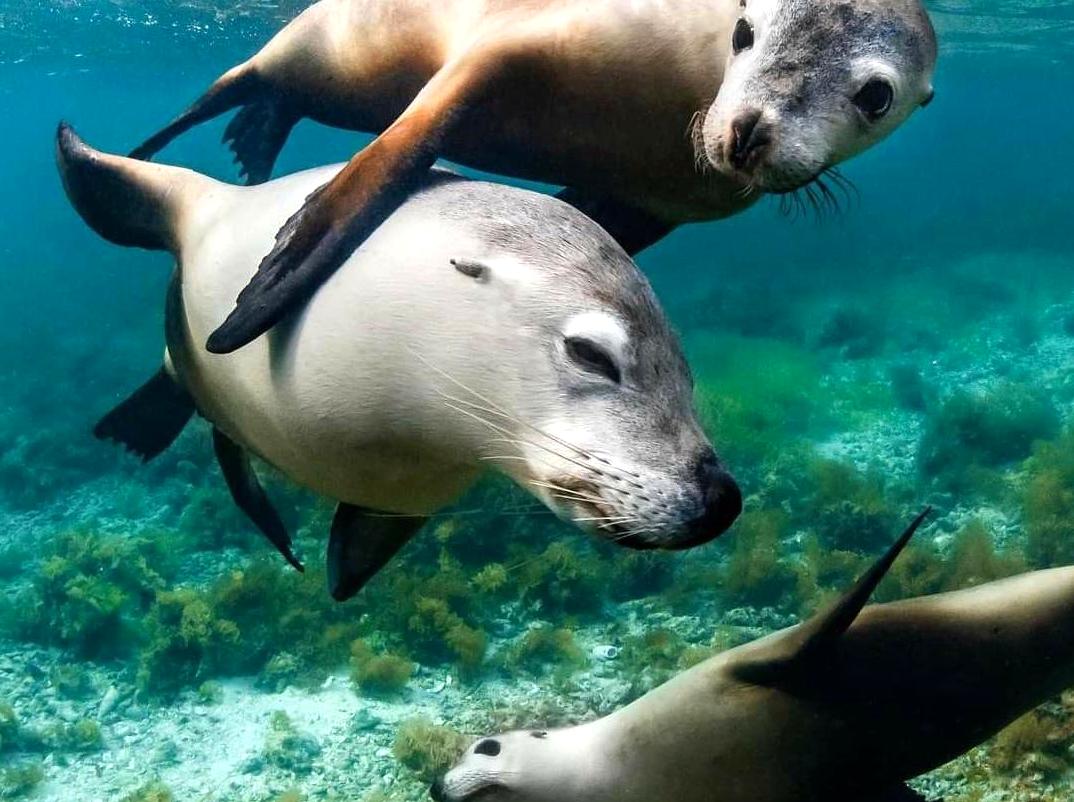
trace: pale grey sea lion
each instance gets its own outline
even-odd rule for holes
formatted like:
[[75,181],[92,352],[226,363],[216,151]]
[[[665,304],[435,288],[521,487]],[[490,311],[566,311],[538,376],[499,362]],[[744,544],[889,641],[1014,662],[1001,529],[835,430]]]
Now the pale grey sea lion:
[[721,218],[746,208],[765,193],[803,190],[811,199],[833,197],[824,180],[832,167],[885,137],[930,98],[937,50],[933,27],[918,0],[349,0],[321,0],[298,16],[252,58],[223,74],[191,108],[132,153],[148,158],[189,127],[241,106],[225,135],[250,181],[265,181],[293,125],[302,117],[380,135],[289,219],[232,313],[207,342],[213,352],[233,351],[265,331],[306,298],[408,193],[439,155],[482,169],[566,186],[565,196],[612,233],[629,253],[642,249],[681,223]]
[[680,347],[643,275],[611,237],[570,205],[537,193],[433,172],[296,317],[250,348],[230,355],[210,355],[200,344],[226,311],[283,219],[340,167],[317,168],[257,187],[228,186],[191,171],[96,152],[61,125],[56,152],[63,182],[74,207],[99,234],[118,244],[170,250],[178,261],[167,303],[165,365],[154,378],[100,422],[96,431],[149,459],[168,447],[196,410],[213,424],[217,456],[236,502],[297,568],[289,537],[248,463],[255,453],[304,486],[341,501],[329,541],[329,580],[336,598],[351,596],[418,530],[427,515],[453,501],[491,465],[513,478],[562,516],[621,545],[639,548],[687,549],[725,531],[741,510],[741,494],[698,425],[692,401],[692,381]]
[[965,590],[861,608],[925,515],[920,516],[887,554],[834,607],[810,621],[716,656],[683,673],[615,713],[584,725],[557,730],[520,732],[480,739],[432,790],[439,802],[783,802],[923,802],[904,782],[941,765],[987,739],[1016,718],[1074,683],[1074,567],[1038,571]]

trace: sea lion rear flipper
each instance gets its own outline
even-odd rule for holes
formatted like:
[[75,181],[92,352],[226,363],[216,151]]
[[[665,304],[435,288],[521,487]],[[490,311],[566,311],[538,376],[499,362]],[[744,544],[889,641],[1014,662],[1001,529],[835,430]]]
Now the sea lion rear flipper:
[[263,183],[269,179],[276,160],[290,132],[299,119],[283,102],[265,97],[243,107],[227,126],[224,135],[224,140],[235,155],[235,160],[241,167],[240,174],[246,177],[248,185]]
[[932,508],[927,506],[911,523],[895,542],[851,588],[829,608],[780,638],[776,638],[767,649],[756,651],[732,669],[735,675],[744,682],[775,687],[794,686],[810,668],[823,664],[823,658],[852,624],[896,559],[906,546]]
[[341,502],[333,519],[327,553],[327,573],[329,592],[336,601],[344,601],[354,596],[411,538],[426,521],[425,516],[413,516],[381,514]]
[[241,64],[228,71],[213,83],[206,92],[179,116],[132,151],[129,155],[132,159],[148,160],[181,134],[201,123],[216,117],[247,102],[259,92],[260,86],[256,72],[247,64]]
[[662,239],[678,225],[664,221],[644,210],[605,196],[591,195],[569,186],[557,194],[557,198],[579,209],[608,232],[628,254],[634,255]]
[[156,374],[101,419],[93,429],[94,437],[116,441],[147,462],[163,452],[176,439],[195,412],[194,400],[162,367]]
[[268,498],[255,473],[245,450],[214,426],[213,433],[213,443],[218,462],[232,497],[239,507],[294,568],[301,572],[305,568],[292,551],[291,538],[277,512]]
[[216,185],[211,179],[185,169],[143,162],[98,151],[86,144],[68,124],[60,122],[56,136],[56,161],[66,194],[77,212],[100,236],[119,245],[178,251],[178,229],[186,209],[199,198],[204,191]]
[[333,179],[308,197],[305,203],[278,231],[274,247],[262,260],[255,275],[237,297],[235,309],[208,339],[206,348],[213,353],[231,353],[267,331],[291,311],[300,307],[369,235],[398,208],[437,159],[443,138],[464,118],[463,111],[477,99],[503,65],[503,40],[497,40],[497,48],[477,45],[446,63],[430,80],[401,115],[381,135],[351,159]]

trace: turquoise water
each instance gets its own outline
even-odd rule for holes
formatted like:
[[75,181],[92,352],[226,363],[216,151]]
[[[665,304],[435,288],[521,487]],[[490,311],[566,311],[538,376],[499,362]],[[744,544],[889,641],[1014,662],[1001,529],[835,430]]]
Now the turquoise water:
[[[438,746],[451,754],[454,731],[472,735],[513,725],[576,722],[614,709],[704,655],[792,622],[840,588],[913,512],[930,502],[937,510],[912,564],[881,589],[885,599],[958,587],[1033,567],[1074,562],[1074,440],[1064,434],[1074,411],[1074,159],[1074,4],[976,2],[931,4],[943,46],[934,101],[887,141],[844,166],[860,195],[838,216],[789,218],[767,202],[734,219],[681,230],[638,258],[687,344],[706,427],[747,493],[747,511],[733,532],[692,553],[638,557],[584,540],[502,483],[488,483],[435,522],[392,569],[353,603],[332,605],[315,570],[304,580],[290,573],[231,505],[200,424],[149,467],[90,437],[93,422],[148,375],[159,362],[167,256],[112,247],[92,234],[69,208],[53,166],[52,135],[61,117],[102,150],[126,151],[291,18],[302,4],[6,1],[0,9],[0,272],[0,598],[0,773],[0,798],[112,800],[143,790],[146,799],[226,800],[423,798]],[[1074,790],[1074,699],[1053,701],[1017,733],[973,753],[923,781],[950,801],[1066,799]],[[303,122],[284,149],[276,174],[348,158],[362,138]],[[331,508],[274,478],[270,489],[307,555],[321,554]],[[218,177],[234,177],[218,119],[180,139],[163,157]]]

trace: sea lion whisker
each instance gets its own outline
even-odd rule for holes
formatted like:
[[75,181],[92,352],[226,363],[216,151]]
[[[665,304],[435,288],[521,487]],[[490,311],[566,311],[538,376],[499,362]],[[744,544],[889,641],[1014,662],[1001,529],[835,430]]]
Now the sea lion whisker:
[[[494,438],[488,442],[502,442],[517,445],[531,445],[544,450],[555,456],[578,465],[587,470],[593,470],[582,464],[542,444],[531,441],[515,438],[505,437],[503,438]],[[484,418],[477,414],[445,401],[445,405],[485,425],[494,431],[504,434],[512,434],[509,430]],[[527,457],[520,455],[513,457],[502,456],[498,457],[488,457],[492,459],[512,459],[525,462],[529,461]],[[557,467],[541,459],[549,467],[553,468]],[[485,459],[484,455],[479,459]]]
[[[564,440],[545,431],[539,427],[512,414],[494,405],[488,407],[450,395],[437,388],[437,392],[445,399],[459,404],[463,404],[475,410],[500,416],[518,424],[588,459],[594,460],[614,469],[614,465],[607,459],[595,453]],[[463,389],[468,389],[463,385]],[[475,393],[480,398],[484,398]]]
[[[482,423],[494,431],[506,435],[514,434],[509,430],[477,413],[496,414],[513,421],[556,443],[561,445],[587,459],[599,462],[606,467],[599,469],[583,463],[544,444],[531,439],[503,438],[494,438],[488,442],[504,442],[515,445],[533,445],[598,476],[608,473],[618,480],[632,485],[639,490],[644,490],[645,486],[633,480],[630,474],[620,470],[605,458],[588,452],[574,445],[543,431],[539,428],[501,409],[496,405],[440,369],[429,365],[458,386],[490,404],[491,409],[450,395],[437,388],[437,392],[444,398],[445,405]],[[415,353],[417,357],[427,364],[427,360]],[[463,409],[459,404],[466,405],[472,409]],[[609,489],[615,490],[617,488],[604,484]]]
[[454,403],[445,400],[444,405],[481,423],[494,431],[505,434],[513,434],[510,430],[493,422],[482,416],[470,410],[465,409]]
[[575,523],[595,523],[597,528],[605,530],[614,530],[616,526],[632,522],[632,518],[621,516],[609,516],[605,517],[575,517],[571,519]]
[[573,491],[567,488],[561,488],[557,486],[542,484],[534,480],[529,483],[553,490],[553,497],[566,501],[583,501],[594,504],[606,504],[605,500],[599,497],[583,493],[579,491]]
[[438,390],[442,397],[453,402],[466,405],[474,410],[496,415],[516,423],[573,451],[586,458],[593,459],[608,465],[612,465],[608,461],[582,448],[549,434],[538,427],[523,420],[505,411],[495,408],[486,407],[464,399],[457,398]]
[[[537,485],[561,492],[573,493],[579,496],[579,500],[583,500],[606,504],[607,500],[591,496],[582,498],[583,494],[579,491],[554,484],[541,482],[535,479],[526,479],[528,483]],[[606,488],[630,496],[629,491],[625,491],[595,480],[571,475],[569,478],[585,482],[589,484]],[[483,457],[480,459],[500,459],[526,462],[530,462],[530,457],[500,455],[496,456]],[[532,457],[554,471],[560,470],[560,466],[555,465],[539,457]]]
[[856,205],[860,200],[860,193],[856,185],[839,170],[833,166],[824,171],[823,175],[830,180],[840,192],[848,206]]
[[[484,411],[493,411],[554,441],[561,445],[574,451],[583,456],[598,459],[584,450],[555,436],[543,431],[538,427],[511,414],[479,392],[471,388],[445,371],[431,363],[420,354],[411,349],[412,354],[428,367],[459,388],[479,399],[491,408]],[[445,399],[454,400],[461,403],[468,403],[472,406],[479,406],[469,402],[465,402],[461,399],[455,399],[437,387],[436,389]]]
[[640,490],[644,490],[645,486],[640,484],[618,472],[604,471],[600,470],[568,456],[546,445],[530,440],[515,438],[495,438],[489,442],[505,442],[516,445],[531,445],[579,467],[591,474],[584,477],[575,477],[595,484],[599,484],[612,490],[619,490],[613,486],[600,481],[599,477],[609,474],[615,478]]
[[823,205],[822,213],[826,213],[830,212],[836,214],[840,211],[839,202],[837,197],[819,175],[814,181],[814,185],[819,191],[822,197]]
[[[585,458],[599,462],[624,481],[629,481],[626,477],[641,478],[638,474],[618,467],[607,458],[596,452],[585,449],[549,433],[537,426],[512,414],[489,401],[490,406],[485,406],[448,394],[436,387],[437,392],[446,400],[469,407],[473,410],[497,415],[514,422],[576,453]],[[471,390],[461,382],[453,380],[457,385],[485,401],[482,395]],[[439,372],[451,379],[449,375],[441,369]],[[640,485],[634,485],[640,489],[644,488]]]
[[736,197],[743,200],[749,197],[756,189],[756,179],[751,179],[743,188],[736,193]]
[[605,502],[598,496],[582,493],[578,491],[571,491],[567,489],[554,491],[552,495],[556,498],[569,501],[571,500],[592,502],[594,504],[600,504]]
[[705,150],[704,135],[704,123],[709,103],[705,108],[700,109],[693,114],[687,128],[687,134],[692,146],[695,170],[699,173],[705,174],[711,171],[712,165]]

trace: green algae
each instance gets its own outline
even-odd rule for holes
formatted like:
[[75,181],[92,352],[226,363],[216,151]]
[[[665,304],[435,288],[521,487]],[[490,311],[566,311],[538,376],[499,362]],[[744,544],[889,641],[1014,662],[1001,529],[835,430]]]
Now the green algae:
[[529,630],[508,647],[503,659],[503,664],[513,673],[523,672],[533,675],[539,675],[551,670],[564,671],[573,671],[583,664],[585,656],[575,639],[573,632],[565,628],[557,628],[550,625],[539,625]]
[[162,782],[158,780],[154,780],[140,787],[123,797],[121,802],[175,802],[175,797],[171,790]]
[[701,419],[721,456],[740,472],[751,472],[755,467],[772,459],[790,441],[804,434],[823,421],[826,395],[821,384],[821,372],[815,357],[802,348],[777,340],[735,337],[707,337],[703,340],[689,340],[688,347],[694,367],[696,386],[695,397]]
[[471,739],[448,727],[433,724],[428,718],[416,717],[403,722],[396,733],[393,749],[394,757],[412,771],[424,782],[430,782],[453,765],[467,747]]
[[723,591],[731,603],[768,606],[780,603],[796,586],[796,577],[793,567],[783,558],[782,544],[788,533],[789,517],[780,509],[747,510],[736,525],[733,549],[722,578]]
[[405,689],[415,670],[414,664],[409,660],[399,655],[389,653],[376,655],[364,640],[355,640],[351,648],[351,679],[360,691],[364,694],[376,696],[390,696],[398,693]]
[[1027,537],[1026,549],[1028,558],[1035,566],[1042,567],[1074,563],[1074,430],[1070,430],[1056,441],[1039,443],[1026,463],[1027,480],[1022,496],[1022,511]]
[[0,799],[7,800],[23,799],[31,795],[34,791],[45,779],[45,774],[43,766],[39,761],[23,761],[0,769]]
[[240,635],[237,625],[231,620],[217,618],[207,599],[195,590],[185,588],[161,592],[149,612],[146,625],[148,641],[140,656],[136,683],[140,691],[167,695],[196,684],[225,670],[227,663],[237,651]]
[[980,474],[1028,456],[1035,441],[1052,438],[1059,430],[1059,418],[1051,402],[1036,388],[1012,382],[1002,382],[987,390],[976,392],[961,389],[954,392],[930,415],[918,454],[918,463],[922,476],[944,488],[962,492],[973,492],[982,481]]
[[115,537],[106,538],[91,533],[73,532],[60,536],[52,545],[34,578],[32,589],[18,602],[15,628],[26,639],[67,648],[84,657],[113,657],[128,654],[138,642],[140,614],[157,591],[165,586],[166,560],[160,549],[150,541]]
[[20,724],[16,712],[12,706],[5,702],[0,702],[0,754],[9,749],[15,748],[19,741],[20,729]]

